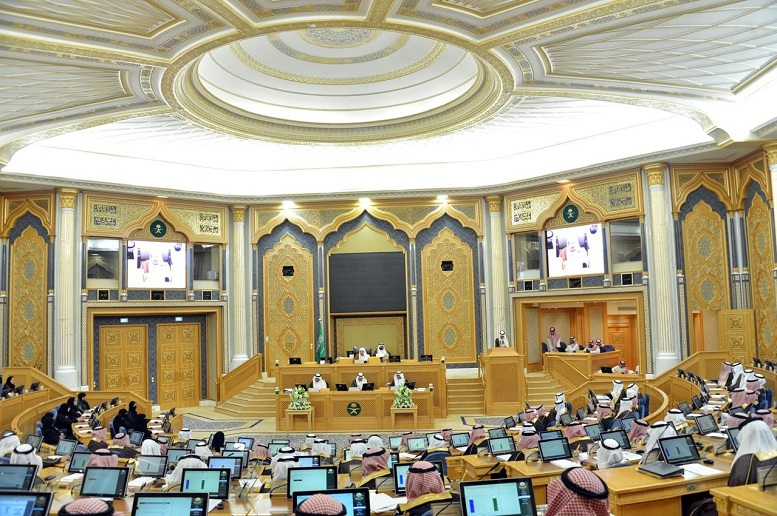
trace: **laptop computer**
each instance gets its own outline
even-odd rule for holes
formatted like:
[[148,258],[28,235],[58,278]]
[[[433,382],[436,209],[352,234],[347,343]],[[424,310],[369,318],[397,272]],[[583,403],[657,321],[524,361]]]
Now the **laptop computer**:
[[505,418],[504,417],[503,423],[504,421],[504,427],[508,429],[516,427],[516,422],[514,417],[513,416],[509,416]]
[[7,514],[19,514],[25,516],[48,516],[51,506],[54,493],[46,492],[14,491],[0,491],[0,506],[7,510]]
[[696,425],[701,435],[706,435],[714,432],[718,432],[718,426],[713,415],[711,414],[703,414],[695,418]]
[[286,446],[288,446],[284,443],[276,443],[272,442],[268,444],[268,448],[270,452],[271,456],[273,456],[277,455],[280,449]]
[[390,436],[389,439],[389,445],[390,449],[395,450],[399,449],[400,445],[401,445],[402,437],[401,435],[397,436]]
[[556,439],[564,437],[564,436],[561,430],[550,430],[548,431],[543,431],[539,433],[540,439],[541,440]]
[[374,391],[375,384],[373,382],[370,382],[362,384],[362,391]]
[[588,413],[590,414],[594,414],[596,411],[596,403],[592,401],[589,401],[587,404]]
[[426,436],[422,436],[420,437],[412,437],[407,440],[408,452],[418,452],[425,451],[428,445]]
[[666,463],[672,465],[677,466],[699,462],[701,459],[692,435],[677,435],[679,436],[666,437],[659,439],[659,446]]
[[559,423],[563,426],[569,426],[573,421],[572,415],[570,413],[566,412],[565,413],[560,415],[559,418]]
[[560,439],[542,440],[538,442],[539,452],[543,462],[549,462],[554,460],[567,459],[572,458],[572,452],[569,445],[568,439],[564,437]]
[[302,360],[301,357],[290,357],[289,360],[289,364],[292,365],[300,365],[302,364]]
[[488,430],[489,437],[490,439],[507,437],[507,434],[505,428],[501,427],[497,428],[493,428]]
[[636,417],[632,416],[628,417],[620,420],[621,426],[628,434],[631,430],[631,428],[634,423],[635,420],[636,422]]
[[728,409],[728,410],[729,415],[740,414],[738,413],[743,413],[746,411],[740,406],[733,406]]
[[253,450],[254,446],[254,438],[246,437],[239,437],[237,440],[238,443],[242,443],[245,447],[246,450]]
[[182,457],[190,454],[189,450],[185,448],[168,448],[167,452],[168,462],[168,467],[176,465]]
[[586,409],[582,407],[576,410],[576,417],[578,420],[582,420],[586,417],[588,413]]
[[729,447],[735,452],[737,452],[740,444],[738,437],[741,428],[729,428],[727,430]]
[[641,473],[643,473],[653,477],[662,479],[681,476],[685,473],[683,469],[677,466],[671,465],[661,461],[656,461],[648,464],[638,466],[636,470]]
[[55,456],[62,457],[67,457],[71,456],[75,449],[78,443],[74,440],[60,439],[54,453]]
[[94,497],[120,499],[126,496],[128,482],[130,475],[130,470],[126,467],[86,467],[82,481],[81,494],[82,497]]
[[414,390],[416,387],[416,382],[406,382],[406,384],[405,385],[409,388],[407,389]]
[[208,458],[207,464],[209,469],[221,469],[226,468],[231,470],[231,477],[234,479],[239,479],[242,474],[242,461],[240,457],[223,457],[212,456]]
[[86,467],[87,462],[91,456],[91,452],[74,452],[71,457],[68,466],[68,473],[83,473]]
[[631,445],[625,430],[621,429],[612,430],[601,432],[600,437],[601,441],[608,439],[613,439],[619,443],[621,449],[626,450],[631,449]]
[[330,448],[330,457],[336,457],[337,455],[337,444],[333,442],[330,442],[326,444],[328,444]]
[[297,456],[299,467],[320,467],[320,456]]
[[[406,492],[406,482],[409,470],[415,464],[411,463],[399,463],[393,465],[392,472],[392,476],[395,488],[395,494],[398,496],[404,496]],[[434,465],[444,482],[444,478],[442,478],[442,467],[440,462],[435,461],[431,463]]]
[[596,424],[585,425],[584,428],[588,437],[595,441],[599,441],[602,428],[599,423],[594,423]]
[[612,367],[606,366],[602,366],[601,369],[601,373],[612,374],[613,372],[613,371]]
[[537,516],[537,511],[531,479],[527,478],[504,478],[465,482],[461,482],[459,486],[460,490],[461,516],[505,515],[522,515]]
[[29,435],[26,440],[26,444],[32,445],[31,446],[38,452],[40,451],[41,443],[42,445],[43,438],[42,436],[34,435]]
[[233,450],[227,451],[222,452],[222,457],[240,457],[242,460],[243,469],[248,467],[250,453],[252,453],[248,450]]
[[451,446],[458,449],[461,448],[466,448],[469,442],[470,436],[469,432],[463,432],[461,433],[455,433],[451,434],[450,439]]
[[164,476],[167,470],[167,465],[168,457],[164,455],[140,455],[136,457],[136,461],[135,472],[140,476],[156,477],[156,478]]
[[401,357],[397,355],[390,355],[388,361],[390,363],[400,363],[401,361]]
[[217,499],[221,500],[229,498],[229,493],[231,474],[231,470],[227,468],[221,468],[217,469],[184,469],[180,487],[180,492],[187,493],[208,493],[210,500]]
[[335,386],[336,391],[340,391],[341,392],[350,390],[346,384],[339,383],[336,383]]
[[337,468],[332,465],[327,467],[315,467],[305,468],[303,467],[289,468],[287,474],[287,498],[291,499],[295,492],[311,491],[318,492],[325,490],[332,490],[337,488]]
[[704,404],[703,400],[702,399],[699,395],[693,395],[691,400],[693,408],[696,410],[701,410]]
[[516,453],[515,441],[512,436],[505,436],[507,437],[492,438],[488,440],[489,451],[491,455],[496,456],[499,461],[510,461],[514,453]]
[[347,462],[351,460],[351,452],[350,448],[344,448],[343,451],[343,459],[341,459],[345,462]]
[[29,491],[31,489],[36,476],[36,465],[22,465],[0,464],[0,489],[7,490]]
[[290,439],[281,439],[275,438],[271,440],[270,443],[278,444],[289,445],[290,443]]
[[687,417],[688,415],[692,413],[693,410],[689,404],[685,401],[681,401],[679,402],[678,403],[678,409],[682,411],[683,415]]
[[432,362],[433,360],[433,355],[429,354],[423,354],[419,356],[419,362]]
[[296,491],[292,498],[292,510],[296,512],[299,504],[315,494],[321,492],[336,499],[342,504],[345,509],[345,516],[370,516],[369,490],[366,488],[354,488],[352,489],[340,489],[320,491]]
[[187,493],[165,492],[136,492],[133,501],[131,516],[157,516],[161,514],[166,514],[180,516],[207,516],[209,505],[209,497],[208,493]]

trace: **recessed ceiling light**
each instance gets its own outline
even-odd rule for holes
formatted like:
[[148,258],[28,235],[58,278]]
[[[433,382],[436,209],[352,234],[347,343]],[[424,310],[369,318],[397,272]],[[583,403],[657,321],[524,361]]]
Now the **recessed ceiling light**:
[[157,197],[162,199],[166,199],[169,197],[165,195],[159,195]]
[[292,209],[296,207],[296,203],[294,201],[290,200],[285,200],[281,202],[284,209]]
[[448,195],[444,194],[439,194],[441,195],[437,195],[436,199],[439,201],[447,201],[448,199]]
[[570,182],[570,180],[566,179],[563,179],[555,181],[559,184],[565,184]]
[[366,197],[361,197],[363,198],[359,198],[358,202],[361,207],[369,207],[371,204],[371,199]]

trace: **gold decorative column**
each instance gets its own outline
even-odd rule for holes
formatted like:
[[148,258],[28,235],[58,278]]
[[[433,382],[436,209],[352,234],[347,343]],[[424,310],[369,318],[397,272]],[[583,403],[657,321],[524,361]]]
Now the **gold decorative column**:
[[231,292],[229,300],[230,306],[230,371],[248,360],[248,348],[249,336],[246,313],[247,309],[247,283],[245,261],[245,216],[247,207],[243,205],[234,205],[230,207],[232,214],[232,229],[230,282]]
[[767,162],[770,170],[770,174],[772,195],[772,203],[774,222],[773,220],[774,226],[773,227],[777,229],[777,210],[774,210],[775,201],[775,197],[777,197],[777,141],[762,145],[762,149],[766,152],[767,158]]
[[511,334],[507,325],[505,309],[506,285],[506,274],[504,256],[504,233],[502,227],[502,205],[503,197],[499,195],[490,195],[485,198],[488,204],[490,219],[489,245],[490,249],[490,282],[493,329],[492,337],[487,337],[487,342],[483,349],[492,347],[494,341],[500,330],[504,330],[509,338]]
[[[648,288],[650,299],[651,337],[651,348],[655,365],[653,372],[657,374],[672,367],[681,360],[681,342],[679,332],[680,321],[678,301],[676,293],[675,279],[673,226],[670,222],[670,215],[667,208],[665,180],[667,165],[662,162],[643,166],[649,186],[649,202],[647,207],[650,220],[648,238],[650,282]],[[646,370],[642,365],[641,370]]]
[[[76,365],[80,360],[80,350],[76,349],[76,331],[77,327],[74,306],[76,306],[76,295],[80,296],[80,285],[76,284],[81,275],[74,273],[81,268],[75,264],[76,244],[82,240],[75,235],[75,211],[79,190],[63,188],[58,190],[59,205],[58,209],[59,227],[55,245],[54,340],[54,379],[75,390],[80,387]],[[80,326],[80,313],[77,319]]]

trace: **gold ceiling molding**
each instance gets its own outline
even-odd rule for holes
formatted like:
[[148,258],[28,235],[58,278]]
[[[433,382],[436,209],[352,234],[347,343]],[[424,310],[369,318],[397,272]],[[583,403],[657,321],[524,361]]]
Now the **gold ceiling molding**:
[[442,216],[446,214],[461,223],[463,227],[471,228],[480,237],[484,236],[478,198],[474,199],[465,205],[462,200],[458,200],[458,207],[464,209],[465,206],[475,208],[470,211],[475,216],[468,216],[461,210],[449,203],[441,203],[437,201],[433,201],[428,204],[397,204],[393,205],[386,203],[371,206],[366,210],[375,217],[388,222],[396,229],[401,231],[408,235],[411,239],[415,239],[422,230],[429,229],[434,222]]
[[732,168],[726,164],[712,165],[674,165],[670,167],[670,180],[672,196],[672,213],[677,214],[691,193],[701,187],[705,187],[717,195],[718,199],[725,205],[727,211],[733,211],[737,208],[733,197],[732,174]]
[[[435,8],[440,8],[460,12],[469,16],[484,19],[510,11],[522,8],[530,7],[534,4],[539,3],[539,0],[495,0],[486,2],[475,0],[464,0],[460,1],[442,0],[433,0],[430,5]],[[569,0],[565,2],[561,2],[544,7],[532,9],[531,13],[541,13],[546,16],[554,11],[582,1],[584,0]],[[529,15],[525,17],[529,20]]]
[[42,193],[36,192],[19,193],[4,195],[0,198],[2,205],[2,224],[0,232],[0,237],[7,238],[19,218],[28,212],[34,215],[39,219],[51,238],[55,237],[56,231],[56,202],[55,191]]
[[359,207],[341,207],[334,204],[328,206],[324,205],[306,205],[296,209],[269,209],[258,206],[251,209],[253,215],[252,236],[252,242],[256,242],[263,236],[271,233],[275,228],[286,220],[300,227],[302,231],[311,235],[321,244],[328,233],[336,232],[340,225],[359,216],[364,210]]

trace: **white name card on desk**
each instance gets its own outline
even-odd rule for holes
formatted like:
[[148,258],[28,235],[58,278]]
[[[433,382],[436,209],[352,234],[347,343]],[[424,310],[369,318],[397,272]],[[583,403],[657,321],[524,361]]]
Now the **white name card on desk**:
[[703,476],[720,474],[721,472],[719,470],[701,465],[702,464],[688,464],[686,465],[680,466],[685,472],[683,476],[686,478],[694,478],[697,476]]
[[560,459],[558,460],[549,461],[551,464],[560,468],[565,469],[576,467],[582,467],[579,463],[565,459]]

